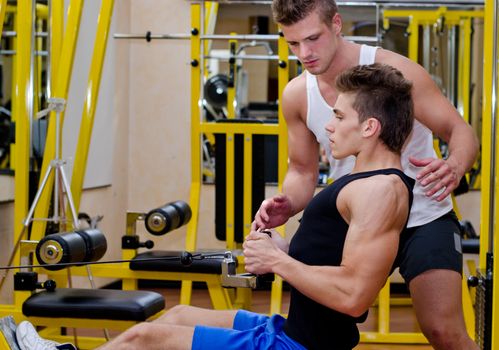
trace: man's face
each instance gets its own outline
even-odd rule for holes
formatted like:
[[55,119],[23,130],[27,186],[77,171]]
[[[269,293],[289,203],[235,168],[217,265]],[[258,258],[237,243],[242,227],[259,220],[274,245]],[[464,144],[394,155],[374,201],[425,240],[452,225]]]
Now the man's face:
[[356,94],[348,93],[341,93],[338,97],[333,110],[333,115],[331,119],[326,125],[326,130],[328,134],[330,149],[331,147],[332,156],[336,159],[341,159],[351,155],[357,155],[362,139],[362,123],[359,123],[359,118],[358,113],[354,110],[352,106],[355,100]]
[[336,51],[337,41],[341,24],[338,13],[329,25],[322,21],[317,11],[313,11],[306,17],[297,23],[287,26],[280,26],[292,52],[300,60],[304,67],[308,71],[312,74],[316,75],[324,73],[329,67]]

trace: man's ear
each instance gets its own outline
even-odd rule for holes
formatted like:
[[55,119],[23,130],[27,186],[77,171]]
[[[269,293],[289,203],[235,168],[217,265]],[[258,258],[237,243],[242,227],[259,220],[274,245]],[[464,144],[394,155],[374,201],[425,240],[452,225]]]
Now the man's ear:
[[366,137],[370,137],[374,135],[381,130],[381,124],[379,120],[373,117],[369,118],[363,122],[363,136]]
[[342,19],[339,13],[336,13],[333,17],[332,19],[332,23],[334,32],[336,35],[340,35],[341,34],[342,26]]

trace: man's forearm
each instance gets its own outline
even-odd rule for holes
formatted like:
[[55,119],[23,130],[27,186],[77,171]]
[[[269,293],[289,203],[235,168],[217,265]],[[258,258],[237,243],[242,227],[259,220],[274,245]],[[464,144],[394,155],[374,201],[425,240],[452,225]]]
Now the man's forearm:
[[292,216],[303,210],[313,197],[317,183],[318,173],[306,173],[295,171],[290,169],[287,174],[283,183],[282,192],[290,199],[292,207]]
[[472,167],[475,162],[479,147],[478,140],[472,128],[468,125],[460,125],[454,129],[448,144],[449,144],[449,154],[448,161],[457,165],[458,176],[462,176]]

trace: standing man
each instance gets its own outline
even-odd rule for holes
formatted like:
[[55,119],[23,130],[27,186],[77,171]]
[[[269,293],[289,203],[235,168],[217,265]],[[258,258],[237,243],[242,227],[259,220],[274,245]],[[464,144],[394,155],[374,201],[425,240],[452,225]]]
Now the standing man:
[[252,231],[243,244],[246,270],[259,274],[272,272],[282,276],[292,287],[288,319],[277,314],[270,317],[242,310],[213,310],[181,305],[172,308],[155,321],[134,326],[101,348],[101,350],[137,349],[180,350],[306,350],[350,350],[358,344],[359,334],[357,323],[365,319],[364,315],[385,283],[400,249],[399,240],[404,240],[406,235],[404,231],[409,215],[414,181],[401,171],[400,153],[413,125],[413,109],[410,84],[399,71],[388,65],[375,64],[355,67],[339,76],[337,84],[341,92],[335,104],[335,114],[326,127],[334,157],[341,158],[352,155],[356,157],[353,171],[321,191],[308,205],[300,225],[289,246],[279,234],[268,235],[258,231]]
[[[414,191],[414,200],[408,225],[411,229],[411,238],[404,244],[400,270],[409,288],[418,320],[423,332],[435,349],[478,349],[477,345],[469,338],[465,326],[462,308],[461,290],[462,256],[458,223],[452,209],[452,203],[449,195],[458,185],[461,178],[473,164],[478,150],[478,141],[471,127],[465,123],[454,107],[441,93],[428,74],[421,66],[398,54],[379,48],[356,44],[346,40],[341,36],[342,22],[334,0],[274,0],[272,6],[274,20],[279,24],[292,52],[298,57],[306,71],[288,83],[282,96],[282,106],[288,129],[289,167],[283,185],[283,193],[264,201],[255,217],[253,228],[270,228],[282,225],[292,216],[300,212],[312,198],[316,186],[318,175],[319,143],[326,149],[326,154],[330,155],[328,140],[324,129],[338,96],[334,83],[340,73],[358,64],[384,63],[399,69],[413,84],[412,98],[414,102],[415,122],[412,134],[402,154],[402,165],[405,173],[417,181]],[[353,158],[337,160],[330,156],[331,175],[334,180],[350,172],[353,166]],[[433,148],[432,132],[448,143],[450,156],[445,160],[438,159]]]

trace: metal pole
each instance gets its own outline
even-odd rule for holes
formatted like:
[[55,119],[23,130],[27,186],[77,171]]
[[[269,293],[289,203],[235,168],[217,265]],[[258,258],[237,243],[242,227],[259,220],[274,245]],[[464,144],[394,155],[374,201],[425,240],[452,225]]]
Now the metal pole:
[[430,60],[431,50],[431,29],[429,24],[425,24],[424,26],[423,33],[423,67],[429,72],[431,72]]
[[[279,39],[279,35],[269,34],[271,35],[245,34],[238,34],[234,35],[222,34],[206,34],[200,36],[200,40],[227,40],[250,41],[276,41]],[[188,40],[191,38],[191,34],[176,33],[172,34],[152,34],[148,32],[145,34],[131,34],[117,33],[113,35],[113,38],[118,39],[143,39],[149,41],[154,39],[173,40]],[[379,39],[378,36],[344,36],[345,39],[350,41],[369,42],[377,43]]]
[[451,101],[453,105],[456,105],[456,83],[455,79],[456,71],[456,55],[458,54],[456,51],[456,26],[448,26],[447,49],[447,98]]
[[494,238],[494,224],[495,202],[495,177],[496,149],[496,138],[495,140],[497,125],[496,126],[497,110],[497,37],[497,25],[498,3],[494,0],[493,13],[493,23],[494,27],[493,32],[493,52],[492,59],[493,57],[492,72],[492,85],[491,108],[491,141],[490,172],[491,185],[489,189],[489,232],[488,254],[493,254]]

